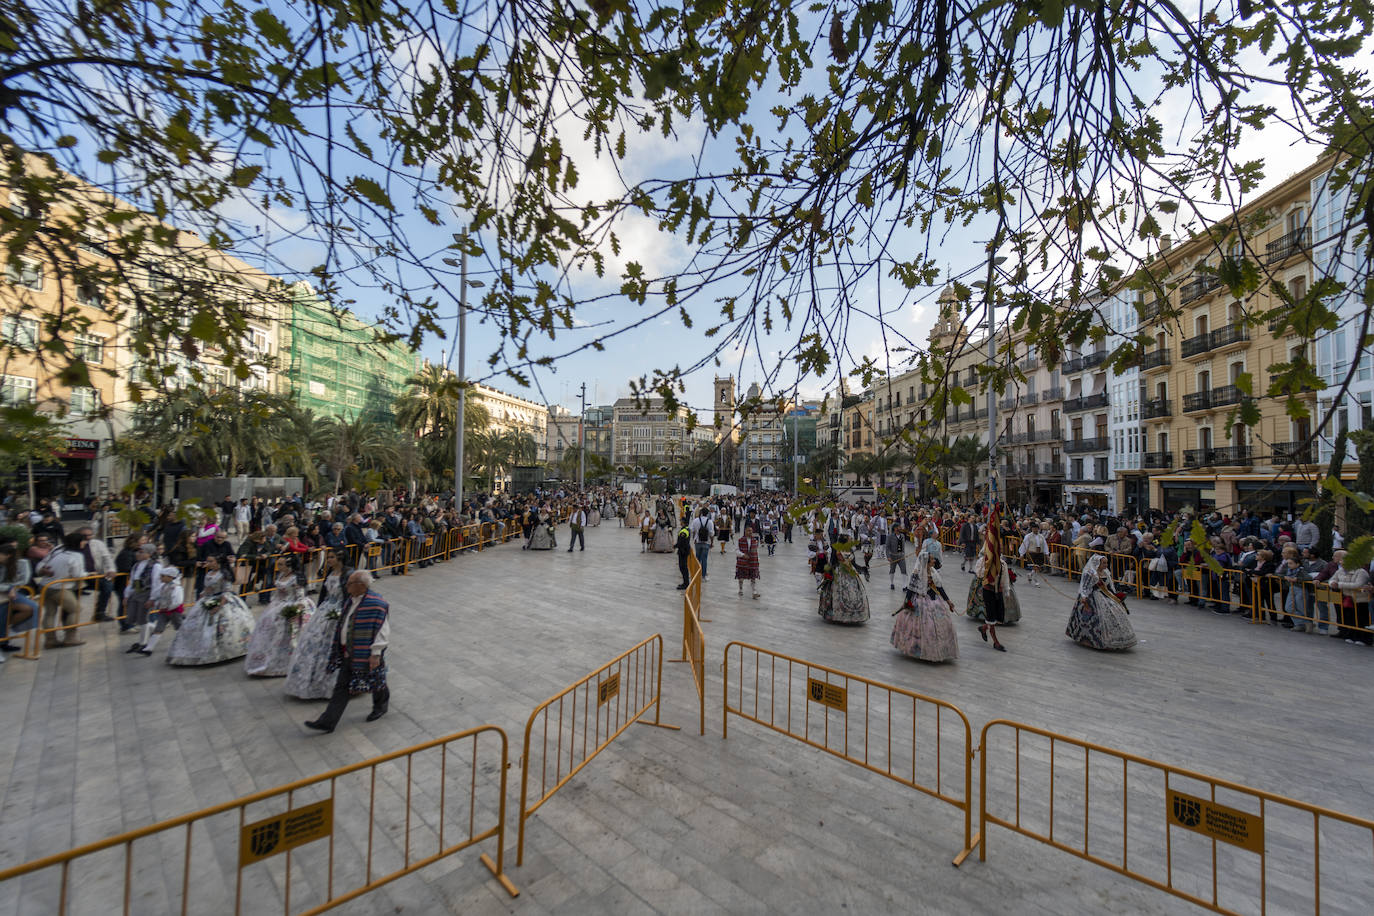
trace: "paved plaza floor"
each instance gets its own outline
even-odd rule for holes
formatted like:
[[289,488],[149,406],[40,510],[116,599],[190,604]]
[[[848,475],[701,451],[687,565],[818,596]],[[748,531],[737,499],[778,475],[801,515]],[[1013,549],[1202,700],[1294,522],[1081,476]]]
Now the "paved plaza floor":
[[[800,542],[762,558],[761,599],[737,598],[732,557],[712,554],[702,600],[708,649],[706,736],[696,734],[697,700],[686,665],[665,666],[662,717],[682,731],[633,725],[539,811],[529,823],[524,867],[514,866],[520,769],[510,767],[507,872],[522,894],[512,900],[476,860],[489,841],[339,908],[347,913],[1200,913],[1187,902],[993,826],[986,860],[950,867],[963,833],[955,808],[753,723],[732,718],[728,740],[721,737],[721,652],[728,641],[739,640],[940,698],[965,711],[976,733],[988,719],[1008,718],[1367,818],[1374,817],[1374,745],[1369,734],[1374,650],[1160,603],[1130,600],[1139,648],[1119,655],[1076,647],[1063,636],[1075,586],[1060,578],[1039,589],[1017,583],[1025,620],[1004,632],[1005,655],[980,642],[972,622],[957,619],[961,658],[934,666],[901,657],[887,641],[899,596],[875,562],[868,625],[841,628],[821,622]],[[0,810],[0,865],[5,867],[487,722],[511,736],[513,764],[533,706],[649,635],[662,633],[670,657],[677,655],[682,616],[675,557],[640,553],[636,534],[609,523],[588,531],[586,552],[526,552],[516,542],[377,583],[392,608],[391,711],[366,724],[367,698],[353,703],[334,735],[313,735],[300,724],[323,707],[283,696],[283,681],[249,679],[238,664],[175,670],[156,657],[127,656],[113,624],[84,630],[88,645],[0,666],[0,765],[6,773]],[[1311,820],[1285,818],[1266,809],[1268,836],[1293,854],[1268,856],[1268,912],[1311,912]],[[1322,881],[1322,913],[1365,913],[1374,899],[1374,865],[1368,836],[1326,839]],[[1211,844],[1182,830],[1163,831],[1163,807],[1129,812],[1144,860],[1167,831],[1175,869],[1189,888],[1210,895]],[[181,878],[178,840],[171,838],[161,866],[137,868],[131,913],[173,912]],[[117,913],[119,863],[73,868],[74,912]],[[1256,913],[1254,856],[1220,845],[1222,902]],[[232,892],[235,838],[228,830],[215,855],[194,861],[192,885]],[[1109,775],[1062,759],[1054,821]],[[55,913],[31,883],[0,895],[0,913]],[[1025,816],[1044,814],[1049,788],[1028,765]],[[1121,845],[1120,825],[1106,815],[1091,827],[1093,842]],[[960,605],[969,580],[948,557],[944,581]],[[279,871],[260,871],[250,881],[280,882]]]

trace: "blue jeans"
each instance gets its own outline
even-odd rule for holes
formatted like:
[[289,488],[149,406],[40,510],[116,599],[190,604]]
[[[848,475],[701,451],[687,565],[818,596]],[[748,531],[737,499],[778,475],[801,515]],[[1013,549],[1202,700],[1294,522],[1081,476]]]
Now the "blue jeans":
[[[4,638],[8,638],[9,634],[23,632],[35,627],[39,620],[38,606],[35,602],[23,593],[18,593],[12,603],[7,600],[0,604],[0,625],[4,626]],[[8,623],[12,605],[19,608],[27,608],[29,612],[28,618],[23,622],[11,628]]]
[[711,551],[712,545],[710,541],[705,542],[697,541],[694,548],[698,561],[701,567],[703,580],[706,578],[707,562]]

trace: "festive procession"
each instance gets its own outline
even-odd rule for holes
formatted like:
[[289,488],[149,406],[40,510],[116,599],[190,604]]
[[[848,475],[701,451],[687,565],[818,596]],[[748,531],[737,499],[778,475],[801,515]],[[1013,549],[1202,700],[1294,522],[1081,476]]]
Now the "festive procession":
[[[518,541],[524,551],[586,550],[586,530],[608,523],[631,533],[642,555],[675,554],[682,590],[688,586],[688,557],[694,554],[706,579],[723,569],[736,583],[736,597],[758,601],[769,579],[808,577],[814,584],[817,617],[826,623],[856,627],[892,617],[890,645],[904,656],[933,663],[959,659],[959,618],[975,623],[962,634],[1000,652],[1014,651],[1016,629],[1053,624],[1025,617],[1017,590],[1044,589],[1064,605],[1064,637],[1081,646],[1109,652],[1137,648],[1130,605],[1161,603],[1244,617],[1298,632],[1328,635],[1358,647],[1370,644],[1370,568],[1346,569],[1341,531],[1326,532],[1334,548],[1324,556],[1316,524],[1241,513],[1238,517],[1106,518],[1090,513],[1030,514],[1000,505],[796,500],[776,491],[713,497],[653,495],[604,487],[514,496],[474,496],[457,508],[437,495],[408,502],[391,494],[343,493],[309,506],[299,497],[179,512],[169,506],[152,523],[111,545],[96,537],[91,522],[65,526],[50,508],[12,513],[0,533],[0,589],[7,631],[0,648],[14,653],[20,635],[39,627],[45,651],[81,646],[81,624],[114,621],[130,638],[127,654],[147,659],[163,648],[166,664],[188,668],[241,660],[246,676],[283,679],[287,695],[314,700],[330,698],[351,621],[346,585],[361,571],[368,582],[429,567],[482,541]],[[81,621],[78,595],[95,593],[94,615]],[[969,577],[967,589],[945,585],[955,568]],[[804,561],[793,549],[779,557],[777,547],[805,543]],[[385,687],[384,669],[370,678],[374,688]]]

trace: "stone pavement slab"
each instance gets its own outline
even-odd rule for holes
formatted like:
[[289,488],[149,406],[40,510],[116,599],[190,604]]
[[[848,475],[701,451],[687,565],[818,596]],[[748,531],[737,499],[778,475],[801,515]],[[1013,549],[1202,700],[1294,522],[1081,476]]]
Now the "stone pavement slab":
[[[728,740],[720,738],[722,649],[736,639],[933,696],[960,706],[978,730],[990,718],[1009,718],[1365,817],[1374,816],[1374,770],[1367,712],[1374,651],[1155,602],[1129,601],[1141,646],[1127,654],[1098,653],[1073,645],[1063,635],[1075,585],[1058,578],[1039,590],[1017,583],[1025,620],[1003,632],[1009,653],[991,652],[969,621],[958,621],[961,659],[932,666],[901,657],[887,642],[899,595],[873,567],[873,619],[863,627],[835,627],[820,621],[802,543],[762,559],[761,599],[737,598],[731,556],[712,555],[703,594],[707,646],[707,735],[696,735],[697,701],[686,665],[665,666],[663,717],[681,732],[634,725],[542,807],[528,824],[524,867],[513,862],[520,769],[508,770],[508,873],[523,893],[512,901],[476,860],[489,842],[342,906],[339,912],[484,913],[1177,913],[1193,909],[1185,902],[995,827],[987,861],[951,868],[963,825],[956,809],[753,723],[732,718]],[[367,699],[352,704],[334,735],[311,735],[299,724],[322,707],[283,696],[281,680],[248,679],[237,662],[204,669],[170,669],[161,659],[127,655],[112,626],[86,630],[88,645],[0,667],[0,762],[8,764],[0,804],[0,865],[8,866],[476,725],[491,723],[506,729],[514,764],[532,707],[647,636],[662,632],[668,657],[676,657],[682,617],[675,557],[640,553],[636,533],[610,524],[588,530],[586,552],[527,552],[514,543],[377,583],[392,607],[392,711],[380,721],[366,724]],[[1374,889],[1368,837],[1323,835],[1323,848],[1334,855],[1322,888],[1323,913],[1367,913]],[[1270,912],[1308,910],[1312,864],[1299,853],[1312,828],[1270,809],[1266,831],[1291,857],[1270,856]],[[191,912],[222,912],[234,888],[235,820],[198,842],[192,881],[205,900]],[[139,913],[175,912],[180,886],[179,840],[169,838],[137,859]],[[1081,830],[1083,765],[1061,753],[1056,761],[1056,830]],[[108,912],[122,858],[79,870],[73,912]],[[1174,860],[1177,880],[1210,894],[1210,845],[1175,829]],[[1048,825],[1048,750],[1026,742],[1024,817]],[[1131,807],[1132,844],[1140,868],[1162,863],[1163,811]],[[1253,912],[1240,896],[1255,884],[1246,859],[1222,845],[1222,902]],[[281,856],[248,875],[254,900],[280,902],[286,883]],[[0,900],[0,913],[49,912],[36,877]],[[294,901],[322,883],[318,855],[304,846],[291,882]],[[1089,775],[1095,804],[1121,797],[1121,779],[1112,768],[1094,764]],[[1104,852],[1121,845],[1120,829],[1094,808],[1089,841]],[[388,816],[404,810],[403,774],[392,769],[378,779]],[[379,861],[400,861],[404,825],[391,823],[375,837]],[[989,756],[995,800],[1009,799],[1006,741]],[[958,602],[969,579],[947,562],[945,585]],[[366,838],[335,830],[341,852],[363,854]],[[1130,774],[1131,794],[1158,789],[1145,771]],[[421,823],[411,841],[434,832]]]

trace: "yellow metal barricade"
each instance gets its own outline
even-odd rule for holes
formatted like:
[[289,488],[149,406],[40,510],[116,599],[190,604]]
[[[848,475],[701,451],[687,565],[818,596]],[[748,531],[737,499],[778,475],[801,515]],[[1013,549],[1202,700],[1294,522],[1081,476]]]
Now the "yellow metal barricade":
[[[41,654],[44,638],[60,632],[75,635],[79,629],[99,623],[86,615],[81,603],[81,595],[83,588],[89,585],[95,587],[93,594],[98,594],[99,583],[105,577],[98,574],[80,577],[55,579],[43,585],[36,600],[38,606],[37,617],[33,627],[24,632],[24,648],[16,657],[24,659],[38,659]],[[71,623],[64,623],[60,592],[64,590],[71,591],[76,604],[75,621]],[[45,628],[42,624],[50,601],[56,602],[58,606],[55,612],[54,626]]]
[[[987,858],[989,825],[1000,826],[1221,914],[1266,912],[1269,904],[1282,913],[1321,912],[1323,891],[1337,890],[1345,900],[1374,900],[1374,875],[1369,851],[1374,844],[1374,822],[1118,750],[1009,720],[990,721],[981,732],[979,820],[981,861]],[[1005,748],[991,744],[994,734],[1009,733]]]
[[[516,865],[522,864],[526,821],[579,771],[635,721],[670,729],[678,728],[660,722],[663,643],[660,633],[648,638],[537,706],[529,717],[524,736]],[[531,787],[531,773],[538,767],[538,786]],[[651,708],[655,712],[652,723],[642,719]]]
[[[959,866],[978,843],[972,832],[972,773],[974,748],[968,716],[952,704],[898,687],[737,641],[724,647],[722,736],[727,738],[729,714],[757,723],[947,803],[963,812],[963,847],[952,863]],[[946,778],[946,746],[955,743],[952,777]],[[732,649],[738,660],[731,665]]]
[[699,734],[704,736],[705,716],[705,687],[704,683],[706,650],[704,633],[701,624],[710,621],[700,617],[701,607],[702,569],[696,556],[693,552],[689,557],[689,586],[683,593],[683,615],[682,658],[669,661],[689,663],[699,699]]
[[485,852],[479,857],[512,897],[519,893],[505,873],[507,737],[500,727],[483,725],[0,871],[0,885],[21,910],[57,914],[78,913],[321,913],[486,840],[495,839],[494,860]]

